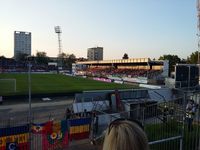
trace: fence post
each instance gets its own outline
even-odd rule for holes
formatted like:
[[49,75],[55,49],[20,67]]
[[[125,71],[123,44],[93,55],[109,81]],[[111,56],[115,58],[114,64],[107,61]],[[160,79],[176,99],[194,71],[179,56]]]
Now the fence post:
[[[200,104],[199,101],[199,91],[196,95],[196,99],[197,109],[196,107],[197,113],[196,112],[197,116],[197,125],[198,125],[196,133],[196,137],[195,138],[199,141],[196,141],[195,147],[197,147],[195,148],[199,150],[200,148],[200,144],[199,146],[200,140],[200,138],[198,138],[199,136],[199,125],[200,117],[199,104]],[[197,101],[197,99],[198,99],[198,100]]]
[[180,140],[180,150],[183,150],[183,143],[184,137],[185,123],[185,114],[186,110],[185,112],[186,106],[187,93],[186,93],[183,91],[182,90],[183,94],[183,119],[181,133],[182,138]]
[[52,116],[50,112],[49,118],[49,122],[50,121],[52,117],[50,116]]
[[183,150],[183,136],[180,140],[180,149],[178,150]]
[[143,112],[142,117],[142,124],[144,127],[145,123],[145,107],[147,106],[143,107],[142,108],[142,114]]
[[[90,135],[91,144],[94,144],[94,138],[95,140],[94,135],[94,131],[93,133],[94,125],[94,119],[93,114],[91,114],[91,120],[92,118],[91,123],[90,132],[91,130]],[[92,111],[90,112],[92,113]]]

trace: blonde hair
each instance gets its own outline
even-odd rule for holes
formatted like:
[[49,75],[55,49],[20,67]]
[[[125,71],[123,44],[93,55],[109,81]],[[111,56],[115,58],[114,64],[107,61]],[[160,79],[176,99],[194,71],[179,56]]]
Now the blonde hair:
[[126,120],[123,120],[116,122],[113,126],[112,123],[111,123],[106,132],[105,138],[104,139],[103,150],[149,150],[148,141],[146,135],[142,129],[135,123],[131,121]]

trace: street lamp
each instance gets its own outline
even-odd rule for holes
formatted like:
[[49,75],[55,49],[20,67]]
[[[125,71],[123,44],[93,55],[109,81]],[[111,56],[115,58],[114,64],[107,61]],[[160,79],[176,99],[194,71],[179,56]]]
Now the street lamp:
[[29,99],[29,120],[31,124],[31,69],[32,65],[31,62],[33,61],[33,57],[32,56],[28,56],[27,58],[28,64],[28,86],[29,92],[28,93],[29,97],[28,101]]
[[29,143],[30,146],[30,150],[31,148],[31,126],[32,120],[31,105],[31,69],[32,65],[31,62],[33,61],[34,57],[30,56],[27,56],[28,66],[28,85],[29,93],[28,91],[29,99],[28,98],[29,106],[29,116],[28,114],[29,122],[29,139],[30,145]]

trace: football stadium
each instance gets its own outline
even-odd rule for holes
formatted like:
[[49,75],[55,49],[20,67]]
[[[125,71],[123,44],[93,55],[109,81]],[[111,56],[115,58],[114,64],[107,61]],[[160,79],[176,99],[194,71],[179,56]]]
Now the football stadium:
[[[31,149],[44,149],[48,147],[62,149],[75,149],[82,147],[89,149],[101,149],[104,135],[107,125],[118,118],[131,118],[141,122],[147,135],[150,148],[156,150],[162,147],[166,149],[179,149],[183,147],[190,149],[195,147],[199,144],[197,139],[199,135],[197,131],[199,128],[197,111],[193,117],[192,125],[187,120],[187,112],[184,111],[185,105],[191,100],[198,104],[199,92],[196,79],[198,68],[194,65],[176,65],[175,78],[169,78],[169,66],[168,61],[156,61],[149,58],[134,58],[130,59],[105,60],[99,61],[79,61],[72,65],[72,69],[71,74],[63,71],[59,73],[51,70],[48,66],[43,68],[33,65],[30,71],[25,64],[18,68],[11,63],[1,67],[0,82],[1,83],[0,90],[1,99],[3,99],[1,109],[1,133],[2,149],[9,145],[17,145],[23,149],[27,149],[31,145]],[[185,82],[187,78],[188,70],[191,78],[190,84]],[[25,140],[15,142],[14,137],[20,138]],[[9,138],[13,139],[8,143],[4,141]],[[30,135],[32,138],[31,142],[28,141]],[[170,86],[166,87],[166,81]],[[13,70],[12,67],[17,69]]]
[[[200,150],[200,37],[200,0],[196,0],[196,8],[194,1],[135,1],[131,0],[123,1],[108,1],[104,0],[98,1],[51,1],[32,0],[28,1],[1,1],[1,14],[0,43],[0,150]],[[59,26],[55,25],[55,20],[59,22],[64,30]],[[87,49],[87,54],[84,49],[92,45],[97,45]],[[197,16],[197,22],[193,20]],[[19,31],[20,27],[24,31]],[[13,45],[11,43],[11,36]]]
[[[72,71],[72,75],[67,74],[63,73],[59,75],[53,72],[49,68],[45,68],[42,73],[40,67],[32,65],[31,79],[32,85],[32,94],[61,94],[70,94],[83,91],[90,90],[118,89],[129,88],[133,88],[138,87],[138,84],[143,83],[147,84],[148,83],[160,84],[164,84],[164,79],[168,74],[167,66],[168,66],[167,62],[159,61],[152,61],[148,58],[137,58],[139,59],[116,60],[92,62],[91,61],[83,62],[78,62],[75,64],[73,64]],[[26,67],[18,67],[18,68],[11,63],[10,65],[3,66],[1,70],[6,73],[0,74],[0,79],[1,87],[0,94],[4,96],[15,95],[26,95],[28,92],[28,75],[25,73],[28,71]],[[10,68],[16,68],[14,70]],[[97,82],[102,81],[104,82]]]

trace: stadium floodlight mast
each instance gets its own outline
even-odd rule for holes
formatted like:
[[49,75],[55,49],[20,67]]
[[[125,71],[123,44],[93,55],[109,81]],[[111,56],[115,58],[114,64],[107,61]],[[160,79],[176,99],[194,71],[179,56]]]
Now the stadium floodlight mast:
[[59,68],[62,69],[62,55],[61,57],[62,51],[61,38],[61,34],[62,32],[60,26],[55,26],[54,30],[55,28],[55,33],[57,33],[58,37],[59,53],[58,54],[58,70]]

